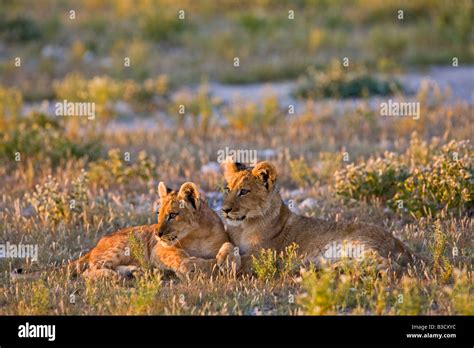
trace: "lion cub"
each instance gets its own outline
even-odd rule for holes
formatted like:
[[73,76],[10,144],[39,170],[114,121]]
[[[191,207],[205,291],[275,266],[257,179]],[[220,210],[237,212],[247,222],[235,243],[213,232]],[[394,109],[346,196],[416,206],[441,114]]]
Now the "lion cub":
[[[175,271],[179,275],[185,275],[199,270],[209,274],[217,269],[226,270],[240,268],[240,257],[233,252],[234,247],[230,242],[221,220],[202,198],[196,185],[190,182],[183,184],[178,192],[166,188],[162,181],[159,185],[160,206],[157,224],[126,228],[101,238],[95,247],[79,259],[70,263],[67,267],[72,274],[82,274],[85,278],[93,279],[121,275],[128,276],[139,270],[144,261],[152,267]],[[141,250],[139,260],[132,249]]]
[[238,246],[242,254],[242,271],[246,273],[251,272],[251,255],[257,253],[263,248],[280,251],[294,242],[298,245],[300,253],[304,256],[306,261],[319,265],[338,261],[337,251],[348,246],[354,247],[349,251],[356,251],[359,255],[352,255],[352,258],[365,257],[366,253],[374,253],[380,262],[380,269],[386,269],[390,262],[402,265],[412,261],[414,255],[404,244],[382,228],[370,224],[358,222],[346,223],[323,220],[301,216],[291,212],[282,200],[277,188],[277,171],[271,163],[264,161],[251,168],[228,160],[223,165],[225,178],[227,182],[226,193],[222,209],[231,241]]

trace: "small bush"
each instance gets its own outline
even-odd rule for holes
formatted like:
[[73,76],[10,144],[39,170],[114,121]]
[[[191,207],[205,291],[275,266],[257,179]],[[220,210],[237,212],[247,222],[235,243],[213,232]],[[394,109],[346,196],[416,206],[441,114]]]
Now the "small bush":
[[161,278],[154,275],[150,273],[146,273],[145,276],[139,277],[135,281],[134,288],[131,289],[129,308],[129,312],[127,314],[139,315],[148,314],[152,314],[154,309],[154,304],[157,298],[157,296],[161,287]]
[[156,42],[169,41],[174,38],[180,33],[184,31],[187,27],[186,20],[180,20],[175,14],[171,15],[165,15],[158,13],[156,14],[149,14],[142,18],[141,25],[141,30],[145,38]]
[[406,179],[409,175],[406,167],[400,164],[397,160],[396,154],[386,152],[383,157],[372,158],[367,161],[360,164],[349,164],[343,169],[336,172],[336,182],[335,186],[337,194],[343,197],[359,200],[370,200],[376,198],[380,198],[385,201],[390,200],[396,194],[398,184]]
[[442,229],[441,222],[437,219],[434,224],[433,242],[431,246],[433,257],[433,270],[441,275],[441,279],[445,282],[449,280],[452,274],[453,267],[450,265],[449,260],[445,257],[445,252],[447,244],[446,235]]
[[18,310],[19,314],[24,315],[46,315],[48,312],[50,303],[49,296],[49,287],[46,286],[43,281],[35,281],[28,285],[29,288],[27,294],[18,304]]
[[436,215],[437,212],[444,210],[458,210],[456,211],[468,210],[474,207],[474,178],[473,157],[469,153],[468,142],[464,141],[457,142],[451,141],[434,154],[427,166],[411,168],[411,175],[404,181],[398,184],[397,191],[393,198],[393,202],[403,202],[404,208],[417,217],[429,215]]
[[3,37],[6,41],[15,42],[25,42],[29,41],[36,40],[42,37],[42,33],[39,26],[36,21],[28,17],[18,17],[9,19],[5,19],[0,17],[0,32]]
[[238,18],[238,22],[240,26],[241,26],[247,31],[252,34],[256,34],[264,29],[268,26],[268,23],[265,17],[261,16],[251,13],[244,13]]
[[121,154],[120,149],[113,149],[108,152],[108,158],[99,160],[90,164],[89,175],[91,182],[100,183],[98,184],[108,186],[113,183],[120,184],[125,184],[137,180],[146,181],[154,177],[156,170],[155,162],[154,158],[149,156],[145,151],[140,151],[138,154],[137,161],[128,163],[125,159],[125,156]]
[[72,180],[71,186],[61,189],[57,180],[53,176],[49,175],[44,183],[36,185],[33,192],[25,192],[24,200],[32,207],[35,212],[35,216],[45,223],[51,221],[54,225],[62,221],[66,221],[75,216],[82,216],[86,210],[89,203],[88,189],[88,173],[82,170],[80,175]]
[[160,75],[156,78],[151,78],[147,79],[142,83],[138,83],[130,79],[124,80],[117,80],[107,76],[98,76],[91,79],[87,79],[79,73],[72,73],[67,75],[64,79],[54,81],[53,85],[55,93],[57,99],[72,102],[86,102],[95,103],[96,114],[100,120],[107,121],[116,115],[114,107],[114,103],[118,101],[123,101],[129,103],[136,109],[140,111],[147,111],[155,96],[163,97],[167,97],[170,88],[168,76],[164,75]]
[[311,167],[310,168],[303,157],[299,159],[293,160],[290,161],[290,175],[295,184],[301,187],[311,186],[315,184],[317,180],[317,176]]
[[316,271],[313,267],[303,272],[301,281],[303,293],[298,297],[298,302],[301,306],[304,314],[315,315],[325,315],[339,313],[365,314],[367,313],[388,314],[396,295],[389,290],[388,285],[390,279],[386,273],[377,272],[378,261],[375,255],[368,255],[361,261],[343,259],[338,262],[337,267],[329,266]]
[[100,120],[106,120],[113,116],[114,114],[111,103],[121,98],[123,89],[120,83],[107,76],[98,77],[88,80],[78,73],[72,73],[67,75],[64,79],[54,81],[53,86],[57,100],[66,100],[69,102],[84,102],[95,103],[95,111]]
[[398,81],[379,78],[372,76],[366,69],[359,67],[344,68],[340,61],[333,61],[326,71],[319,71],[309,67],[307,74],[300,78],[293,94],[296,97],[317,99],[330,97],[335,98],[351,98],[366,97],[376,95],[384,96],[393,94],[401,90],[401,86]]
[[401,280],[400,288],[395,290],[394,293],[396,299],[394,305],[395,314],[400,315],[419,315],[426,312],[429,306],[428,301],[427,295],[422,293],[422,284],[419,279],[410,277],[406,275],[404,275]]
[[262,279],[269,280],[277,278],[285,278],[289,276],[298,269],[301,264],[301,258],[297,252],[297,244],[292,244],[279,253],[274,250],[268,249],[262,249],[257,256],[252,256],[252,268],[258,279]]
[[54,177],[48,175],[47,181],[41,185],[40,184],[36,185],[35,189],[31,195],[28,191],[25,195],[25,199],[33,208],[37,216],[44,222],[52,221],[53,223],[57,223],[65,218],[68,213],[66,200],[64,194],[60,191],[58,183]]
[[307,272],[303,277],[302,286],[304,293],[297,299],[302,308],[305,315],[327,315],[336,313],[337,300],[333,293],[335,293],[336,281],[335,275],[329,268],[318,274],[314,271]]
[[57,120],[48,117],[44,114],[40,113],[31,113],[28,117],[19,119],[17,124],[8,131],[0,132],[0,158],[15,162],[15,153],[19,153],[22,159],[28,158],[33,159],[44,159],[50,161],[55,166],[65,159],[86,157],[90,159],[95,159],[101,151],[101,146],[98,139],[85,139],[69,138],[66,134],[65,130]]
[[454,284],[452,288],[447,288],[448,295],[452,295],[453,306],[456,314],[461,315],[474,315],[474,296],[473,285],[472,272],[468,271],[468,268],[462,269],[454,269],[453,276],[454,280]]
[[382,158],[370,159],[357,165],[352,164],[336,173],[336,193],[343,197],[359,200],[381,199],[394,209],[402,213],[408,213],[416,217],[435,215],[442,211],[468,211],[474,207],[474,190],[472,146],[466,141],[452,141],[442,146],[438,146],[436,142],[430,145],[420,143],[415,134],[410,145],[404,154],[398,155],[386,152]]

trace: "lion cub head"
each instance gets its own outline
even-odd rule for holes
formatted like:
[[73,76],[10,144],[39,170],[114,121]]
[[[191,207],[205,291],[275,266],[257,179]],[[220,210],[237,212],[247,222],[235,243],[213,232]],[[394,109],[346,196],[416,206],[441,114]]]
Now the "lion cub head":
[[160,181],[159,186],[159,194],[160,198],[158,216],[158,223],[157,238],[163,246],[172,246],[178,244],[181,240],[200,227],[199,222],[199,215],[202,204],[201,200],[201,196],[197,187],[194,183],[190,182],[184,183],[181,187],[178,192],[172,190],[166,187],[164,183]]
[[230,226],[237,226],[246,221],[264,216],[270,207],[271,203],[271,196],[274,190],[277,177],[276,169],[272,164],[266,161],[260,162],[254,167],[247,167],[239,163],[231,161],[227,161],[223,164],[224,174],[227,183],[226,192],[222,210],[226,223]]

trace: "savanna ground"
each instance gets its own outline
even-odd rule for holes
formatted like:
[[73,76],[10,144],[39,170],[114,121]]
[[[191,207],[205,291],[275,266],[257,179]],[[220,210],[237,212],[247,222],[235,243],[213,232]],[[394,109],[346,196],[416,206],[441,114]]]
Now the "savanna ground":
[[[38,245],[38,262],[19,258],[0,258],[0,314],[359,314],[474,314],[472,267],[474,193],[472,84],[470,99],[460,98],[434,83],[424,83],[411,95],[398,80],[399,75],[436,64],[452,70],[474,63],[473,19],[474,7],[471,1],[318,1],[274,2],[268,1],[219,3],[208,1],[85,1],[71,3],[54,1],[0,3],[0,243]],[[173,187],[192,180],[205,192],[212,207],[218,210],[222,201],[224,182],[217,161],[217,153],[226,149],[257,151],[259,160],[268,159],[278,167],[281,194],[293,210],[319,218],[351,221],[355,219],[380,224],[417,252],[434,260],[433,264],[408,268],[402,277],[377,273],[370,259],[361,265],[344,264],[343,271],[300,269],[294,248],[281,255],[266,250],[254,261],[255,277],[218,276],[185,281],[168,274],[150,271],[134,280],[89,282],[49,270],[38,280],[13,281],[8,274],[18,266],[30,271],[57,266],[91,248],[100,237],[126,226],[154,223],[158,181]],[[256,102],[238,98],[226,100],[210,93],[208,81],[222,83],[272,82],[282,79],[295,82],[286,100],[271,93]],[[97,117],[56,117],[53,103],[64,100],[95,103]],[[419,117],[381,117],[379,105],[388,99],[419,102]],[[350,66],[343,66],[343,57],[349,57]],[[404,11],[404,19],[397,19],[399,9]],[[15,57],[21,57],[21,66],[15,66]],[[130,57],[130,66],[124,66],[124,57]],[[184,8],[185,20],[177,17]],[[293,9],[294,19],[287,18]]]

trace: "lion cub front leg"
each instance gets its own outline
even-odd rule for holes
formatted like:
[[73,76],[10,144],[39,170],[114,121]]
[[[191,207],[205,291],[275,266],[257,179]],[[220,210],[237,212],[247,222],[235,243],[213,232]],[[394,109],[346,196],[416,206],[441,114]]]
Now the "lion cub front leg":
[[241,266],[241,257],[239,253],[239,248],[235,246],[229,242],[225,242],[221,247],[217,255],[216,254],[216,259],[217,265],[221,271],[228,273],[235,274],[240,270]]
[[210,275],[215,265],[215,260],[207,260],[189,256],[184,250],[174,247],[165,247],[157,244],[154,249],[153,262],[156,266],[174,271],[179,275],[187,275],[200,271]]

